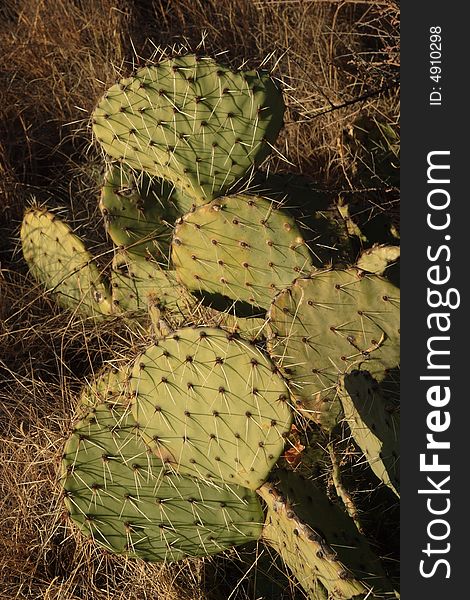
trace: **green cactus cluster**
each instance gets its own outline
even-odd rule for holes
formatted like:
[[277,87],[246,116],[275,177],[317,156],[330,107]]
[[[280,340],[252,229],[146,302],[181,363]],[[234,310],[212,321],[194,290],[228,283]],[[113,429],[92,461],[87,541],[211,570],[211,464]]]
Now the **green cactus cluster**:
[[[67,512],[80,530],[109,551],[152,561],[173,561],[188,556],[207,556],[259,538],[277,551],[310,599],[393,597],[393,587],[365,537],[339,504],[332,504],[323,488],[279,470],[297,426],[317,428],[318,435],[335,439],[347,422],[355,442],[382,483],[397,493],[397,452],[393,417],[389,416],[380,386],[399,365],[399,289],[382,276],[388,263],[398,258],[398,248],[381,246],[362,254],[356,264],[344,258],[351,255],[346,224],[341,235],[341,217],[330,228],[322,208],[312,205],[313,225],[306,226],[271,196],[246,187],[247,178],[267,156],[281,128],[284,108],[282,94],[269,75],[260,71],[232,71],[212,59],[192,55],[175,57],[144,68],[108,89],[92,117],[94,135],[109,158],[99,203],[108,238],[114,244],[108,266],[100,267],[71,227],[43,207],[33,206],[25,214],[21,229],[22,251],[31,273],[60,304],[81,318],[110,319],[148,326],[147,346],[105,366],[85,384],[79,397],[73,428],[65,444],[60,477]],[[330,257],[325,230],[335,231]],[[200,305],[208,308],[202,321],[193,316]],[[233,191],[245,184],[243,194]]]

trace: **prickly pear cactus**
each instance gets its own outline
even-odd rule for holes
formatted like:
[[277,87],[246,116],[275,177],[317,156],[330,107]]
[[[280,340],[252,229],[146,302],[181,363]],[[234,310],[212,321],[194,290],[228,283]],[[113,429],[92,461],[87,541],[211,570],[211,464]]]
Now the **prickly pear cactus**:
[[234,72],[209,58],[187,55],[164,60],[156,65],[139,69],[133,77],[125,78],[108,90],[93,113],[93,128],[96,138],[108,155],[132,167],[166,179],[193,198],[196,204],[203,203],[223,194],[254,165],[258,164],[268,155],[281,127],[284,108],[282,95],[268,74],[254,71]]
[[135,400],[132,410],[141,435],[154,453],[166,461],[169,469],[198,477],[206,481],[213,480],[239,484],[252,489],[258,488],[267,478],[284,447],[284,435],[289,431],[292,419],[287,388],[271,362],[260,350],[233,334],[214,328],[181,328],[146,350],[136,361],[130,383]]
[[110,290],[92,256],[86,249],[82,240],[72,232],[69,226],[55,215],[44,208],[33,207],[25,213],[20,232],[24,257],[33,276],[44,285],[47,291],[53,294],[57,302],[61,306],[86,316],[101,317],[112,313],[112,306]]
[[375,475],[396,494],[399,495],[399,436],[398,423],[389,410],[381,392],[379,384],[366,372],[354,371],[342,378],[340,393],[341,400],[344,410],[345,419],[349,424],[353,438],[362,451]]
[[336,195],[332,195],[331,190],[320,188],[307,177],[288,173],[256,172],[250,184],[250,194],[257,194],[273,201],[293,216],[310,250],[314,266],[318,268],[325,268],[329,266],[340,268],[352,264],[356,255],[348,229],[347,224],[336,204],[337,200]]
[[113,406],[122,409],[129,406],[130,402],[128,388],[128,381],[130,372],[127,364],[107,364],[89,379],[85,383],[80,394],[77,409],[77,413],[83,416],[87,414],[99,404],[106,404],[108,407]]
[[[66,507],[79,529],[109,551],[153,561],[173,561],[189,556],[205,556],[260,538],[277,551],[312,600],[386,598],[394,596],[394,590],[360,528],[311,481],[325,455],[311,446],[312,439],[293,426],[292,402],[331,435],[334,459],[335,425],[344,417],[375,474],[398,495],[398,476],[394,421],[381,390],[393,399],[399,356],[399,290],[380,276],[399,255],[398,247],[376,246],[362,253],[355,268],[346,268],[355,258],[351,235],[368,241],[344,210],[333,208],[326,195],[320,199],[311,187],[274,191],[251,187],[250,194],[228,195],[268,154],[281,127],[284,107],[281,93],[267,73],[231,71],[211,59],[189,55],[172,58],[144,68],[110,88],[93,113],[93,134],[114,162],[108,169],[100,202],[107,233],[116,246],[108,284],[81,240],[60,219],[38,207],[26,213],[21,232],[24,254],[33,275],[55,294],[61,305],[89,316],[119,315],[129,332],[143,331],[153,344],[131,360],[114,357],[86,383],[79,398],[74,428],[63,450],[61,477]],[[285,464],[309,474],[308,480],[275,469],[288,437],[292,447],[282,455]],[[221,305],[229,299],[231,311],[216,311]],[[286,202],[295,211],[289,214],[278,207]],[[255,489],[266,505],[265,516]],[[188,327],[202,321],[213,326]],[[319,441],[326,432],[315,428]],[[260,349],[267,345],[271,358]]]
[[185,215],[176,226],[172,246],[172,260],[180,280],[190,290],[220,294],[236,301],[244,301],[256,306],[267,308],[275,294],[303,274],[309,273],[312,267],[309,251],[292,217],[275,207],[273,203],[261,197],[237,195],[218,199]]
[[107,232],[116,246],[126,248],[129,253],[143,255],[151,255],[166,262],[172,233],[171,225],[180,213],[177,206],[171,197],[171,185],[165,182],[152,179],[143,173],[139,174],[116,164],[111,164],[106,173],[100,201],[100,207],[104,217]]
[[174,270],[164,270],[159,263],[149,257],[140,257],[122,250],[116,252],[112,265],[112,296],[114,306],[125,313],[130,312],[146,314],[149,308],[156,307],[164,313],[170,314],[176,319],[184,320],[184,317],[190,313],[196,302],[186,289],[177,282]]
[[236,486],[209,484],[168,471],[160,461],[149,453],[129,412],[112,410],[102,404],[97,406],[76,426],[65,447],[62,462],[62,481],[66,505],[71,517],[83,533],[93,538],[95,542],[113,552],[154,561],[177,560],[188,556],[207,555],[217,553],[229,547],[257,539],[261,533],[263,515],[257,496],[249,490]]
[[377,380],[382,380],[390,369],[399,366],[399,289],[380,277],[362,274],[355,269],[314,272],[309,278],[301,278],[275,298],[268,313],[270,321],[271,334],[268,344],[272,357],[292,382],[291,390],[303,407],[305,415],[310,417],[327,429],[331,429],[341,414],[341,406],[337,391],[339,376],[353,369],[367,369]]
[[308,595],[311,600],[324,597],[348,599],[385,598],[393,594],[393,587],[388,580],[378,559],[372,551],[365,538],[359,534],[352,520],[337,506],[331,503],[325,494],[311,481],[300,477],[291,471],[278,471],[279,481],[276,487],[270,483],[265,484],[257,491],[267,504],[267,515],[262,539],[279,553]]
[[218,312],[214,317],[215,322],[214,325],[222,328],[239,335],[243,338],[253,342],[257,341],[259,342],[265,340],[267,332],[267,323],[266,319],[254,317],[239,317],[227,312]]

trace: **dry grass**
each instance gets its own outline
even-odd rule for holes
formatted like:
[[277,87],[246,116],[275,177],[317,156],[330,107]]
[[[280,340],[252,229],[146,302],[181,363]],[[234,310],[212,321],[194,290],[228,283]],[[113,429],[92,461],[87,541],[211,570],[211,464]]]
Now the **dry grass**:
[[[0,10],[0,326],[0,599],[19,598],[61,600],[177,599],[224,598],[252,560],[227,560],[195,561],[164,567],[119,559],[96,549],[76,535],[66,522],[55,477],[65,437],[70,429],[76,392],[82,381],[112,356],[125,354],[134,343],[128,332],[112,323],[98,329],[62,314],[29,278],[17,248],[18,224],[31,195],[53,206],[65,206],[76,227],[91,217],[97,224],[89,234],[94,244],[102,244],[96,198],[101,162],[97,150],[90,145],[89,114],[105,87],[116,79],[117,74],[152,56],[157,49],[179,44],[204,47],[209,54],[224,52],[224,60],[232,65],[265,63],[284,84],[288,105],[285,127],[277,147],[288,162],[274,155],[268,168],[305,175],[328,193],[332,203],[343,197],[371,216],[380,212],[397,219],[398,189],[385,178],[370,179],[370,151],[355,133],[354,124],[365,118],[398,130],[398,4],[393,0],[363,1],[287,0],[6,0]],[[242,583],[232,599],[246,597],[248,587]]]

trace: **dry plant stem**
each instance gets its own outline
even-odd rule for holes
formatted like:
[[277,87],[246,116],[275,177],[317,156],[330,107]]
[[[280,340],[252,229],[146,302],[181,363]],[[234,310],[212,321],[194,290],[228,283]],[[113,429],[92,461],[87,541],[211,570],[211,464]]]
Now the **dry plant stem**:
[[358,510],[350,494],[344,486],[342,481],[340,464],[334,448],[334,442],[330,442],[327,447],[332,465],[331,476],[334,487],[338,496],[342,501],[348,514],[353,520],[358,530],[361,534],[365,534],[361,524]]

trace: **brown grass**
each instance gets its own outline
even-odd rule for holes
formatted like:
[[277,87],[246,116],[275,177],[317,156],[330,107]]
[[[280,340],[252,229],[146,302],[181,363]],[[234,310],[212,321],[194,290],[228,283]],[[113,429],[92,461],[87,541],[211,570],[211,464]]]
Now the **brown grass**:
[[[66,435],[70,430],[75,396],[82,381],[112,356],[126,354],[134,341],[127,331],[111,323],[99,328],[73,320],[54,305],[28,277],[18,249],[18,222],[32,196],[52,206],[65,206],[76,227],[91,217],[96,222],[88,236],[96,244],[102,244],[96,200],[101,164],[99,152],[90,143],[89,114],[103,90],[121,74],[173,44],[205,48],[208,54],[224,53],[223,60],[235,66],[266,64],[284,85],[288,105],[284,129],[277,146],[280,156],[272,157],[269,169],[299,173],[313,180],[335,203],[341,196],[372,216],[380,212],[397,219],[398,189],[386,180],[371,180],[366,170],[356,168],[362,160],[370,170],[370,153],[361,141],[349,142],[360,117],[391,126],[398,133],[398,8],[395,0],[337,0],[133,0],[6,0],[0,8],[0,313],[0,598],[60,600],[180,599],[224,598],[253,560],[196,560],[170,566],[148,565],[111,556],[85,542],[67,525],[57,485],[57,467]],[[254,597],[244,581],[234,598]]]

